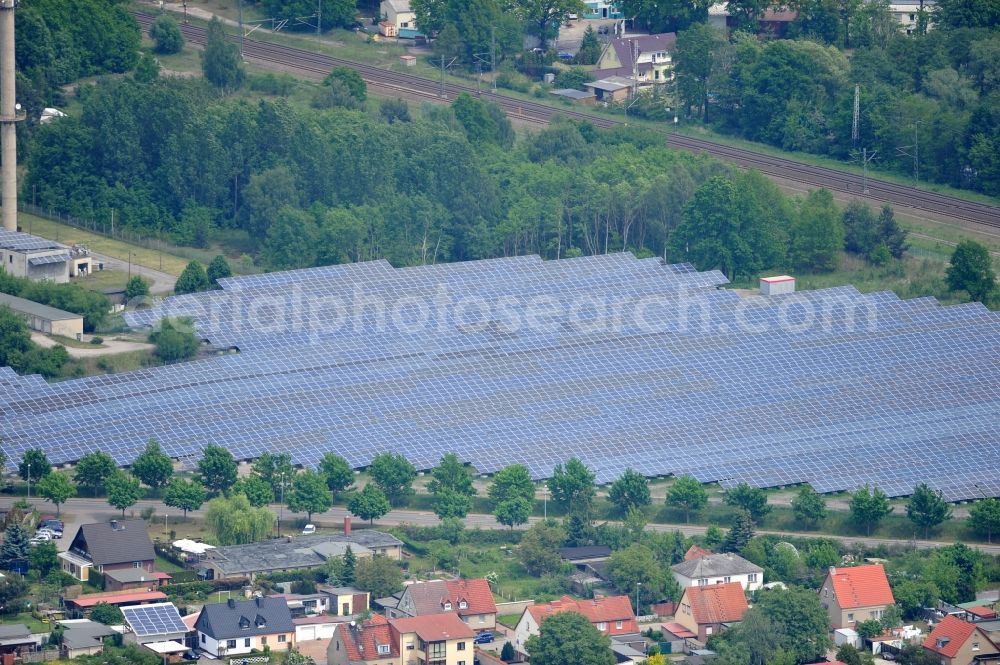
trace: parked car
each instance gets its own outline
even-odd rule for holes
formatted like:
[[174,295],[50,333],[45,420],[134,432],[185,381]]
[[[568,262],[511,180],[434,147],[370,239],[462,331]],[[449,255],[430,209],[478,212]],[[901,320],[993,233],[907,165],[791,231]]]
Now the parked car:
[[48,536],[44,535],[36,535],[28,541],[30,546],[36,546],[42,543],[46,542],[50,542],[52,540]]
[[35,535],[45,535],[52,539],[61,539],[63,534],[62,530],[53,528],[46,527],[37,530]]
[[560,51],[558,54],[558,58],[561,60],[568,61],[574,58],[573,54],[565,51]]
[[600,26],[599,26],[597,31],[599,35],[600,34],[605,35],[609,34],[609,30],[608,26],[604,25]]
[[569,13],[568,15],[568,19],[571,20],[576,20],[578,19],[578,15],[575,13]]
[[313,524],[306,524],[302,531],[302,535],[311,535],[316,533],[316,526]]
[[58,519],[52,518],[47,519],[43,519],[39,522],[38,527],[39,529],[43,528],[47,528],[51,529],[55,531],[64,531],[64,525],[63,521]]
[[477,634],[474,639],[474,643],[477,644],[492,643],[494,640],[494,634],[490,631],[484,631]]

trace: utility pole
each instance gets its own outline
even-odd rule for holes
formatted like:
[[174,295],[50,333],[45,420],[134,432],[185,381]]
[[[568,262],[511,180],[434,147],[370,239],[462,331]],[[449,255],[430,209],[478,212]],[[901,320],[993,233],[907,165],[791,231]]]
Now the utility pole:
[[855,89],[853,112],[852,137],[852,147],[856,149],[859,141],[860,107],[860,85],[856,84]]
[[638,40],[632,40],[633,72],[633,77],[632,94],[634,100],[637,97],[638,91],[638,59],[640,52]]
[[868,195],[869,190],[867,182],[868,164],[876,155],[878,151],[874,151],[869,155],[867,148],[863,148],[862,156],[863,168],[863,193]]
[[238,0],[239,14],[240,42],[240,53],[241,61],[244,57],[244,44],[245,32],[243,18],[243,0]]
[[444,63],[445,58],[442,53],[441,60],[441,71],[440,88],[440,92],[439,96],[443,99],[445,99],[445,61]]
[[493,79],[493,90],[495,94],[497,91],[496,60],[495,33],[495,27],[491,27],[491,72]]
[[316,34],[318,38],[321,35],[322,7],[322,0],[317,0],[317,15]]
[[919,122],[915,122],[913,125],[914,133],[914,153],[913,157],[914,169],[914,180],[919,182],[919,149],[918,128]]

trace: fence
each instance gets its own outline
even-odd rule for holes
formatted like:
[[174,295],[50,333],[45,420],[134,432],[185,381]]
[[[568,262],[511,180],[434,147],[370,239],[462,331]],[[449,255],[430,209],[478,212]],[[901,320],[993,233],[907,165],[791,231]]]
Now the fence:
[[48,650],[22,653],[14,662],[31,663],[59,660],[60,658],[60,652],[56,649],[52,649]]
[[[19,201],[18,209],[22,212],[112,239],[156,251],[206,263],[210,262],[214,255],[210,252],[188,247],[179,246],[161,238],[142,235],[133,229],[121,225],[115,226],[110,220],[103,222],[79,218],[51,209]],[[241,264],[237,267],[239,274],[254,274],[262,272],[259,268]],[[29,227],[24,230],[31,234],[30,222]],[[52,239],[59,242],[57,237]]]
[[250,657],[234,658],[229,661],[231,665],[251,665],[259,663],[268,663],[271,657],[267,656],[252,656]]

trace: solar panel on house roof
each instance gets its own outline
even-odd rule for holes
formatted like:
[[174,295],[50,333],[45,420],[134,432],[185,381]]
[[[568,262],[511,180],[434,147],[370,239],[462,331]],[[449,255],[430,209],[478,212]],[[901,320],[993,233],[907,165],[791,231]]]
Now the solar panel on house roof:
[[535,478],[545,478],[555,465],[576,454],[606,483],[631,466],[649,475],[691,473],[701,480],[769,486],[809,482],[822,492],[872,483],[895,495],[909,493],[918,481],[939,488],[952,500],[982,496],[1000,478],[1000,445],[995,427],[1000,411],[1000,317],[977,304],[943,307],[932,299],[901,300],[891,293],[862,294],[850,287],[748,299],[715,287],[726,282],[723,275],[621,253],[552,261],[523,257],[395,269],[383,261],[221,280],[224,290],[169,298],[157,307],[127,315],[134,324],[153,325],[162,315],[191,315],[201,335],[217,345],[238,347],[242,353],[177,365],[48,384],[0,376],[0,421],[12,461],[43,440],[53,463],[72,461],[99,447],[127,464],[155,437],[174,458],[197,456],[206,442],[222,445],[244,460],[268,450],[289,451],[298,463],[312,466],[328,450],[363,468],[381,451],[402,452],[420,469],[433,467],[444,453],[453,452],[488,473],[515,461],[526,464]]
[[164,635],[176,633],[187,633],[188,629],[183,622],[176,607],[171,603],[159,603],[146,605],[121,607],[126,622],[137,636]]

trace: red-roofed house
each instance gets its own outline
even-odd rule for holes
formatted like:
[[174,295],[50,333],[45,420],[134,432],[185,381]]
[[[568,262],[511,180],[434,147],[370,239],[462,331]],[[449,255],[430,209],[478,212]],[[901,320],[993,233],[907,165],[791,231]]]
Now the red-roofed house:
[[64,598],[64,603],[71,608],[88,611],[100,602],[118,606],[135,605],[167,601],[168,597],[162,591],[136,591],[134,592],[106,592],[80,595],[74,598]]
[[833,629],[854,627],[857,623],[871,619],[881,619],[886,608],[895,602],[882,565],[875,564],[851,567],[831,567],[820,591],[820,600],[828,612]]
[[737,582],[731,582],[706,586],[685,588],[675,614],[675,622],[697,635],[699,641],[705,642],[709,636],[719,633],[730,624],[741,621],[748,607],[742,585]]
[[454,612],[475,631],[495,630],[497,609],[495,601],[488,582],[482,578],[457,580],[437,580],[417,583],[407,586],[400,597],[398,607],[387,607],[387,615],[391,618],[399,618],[424,616]]
[[426,665],[474,665],[474,631],[454,613],[445,614],[411,617],[389,620],[390,626],[398,641],[400,653],[404,655],[403,660],[407,665],[414,662]]
[[551,603],[531,605],[524,610],[515,629],[514,648],[524,654],[524,644],[530,635],[538,635],[541,624],[544,619],[559,612],[572,611],[583,615],[602,633],[609,636],[635,634],[640,631],[629,598],[625,596],[617,596],[597,598],[590,600],[577,600],[567,595]]
[[684,561],[688,561],[712,554],[712,552],[704,549],[696,545],[691,545],[691,546],[684,555]]
[[380,615],[374,615],[369,619],[360,622],[342,623],[336,626],[327,652],[329,665],[398,665],[400,661],[400,642],[393,635],[388,620]]
[[1000,647],[990,639],[980,627],[950,615],[944,617],[923,642],[923,647],[941,659],[942,665],[996,665],[1000,664]]

